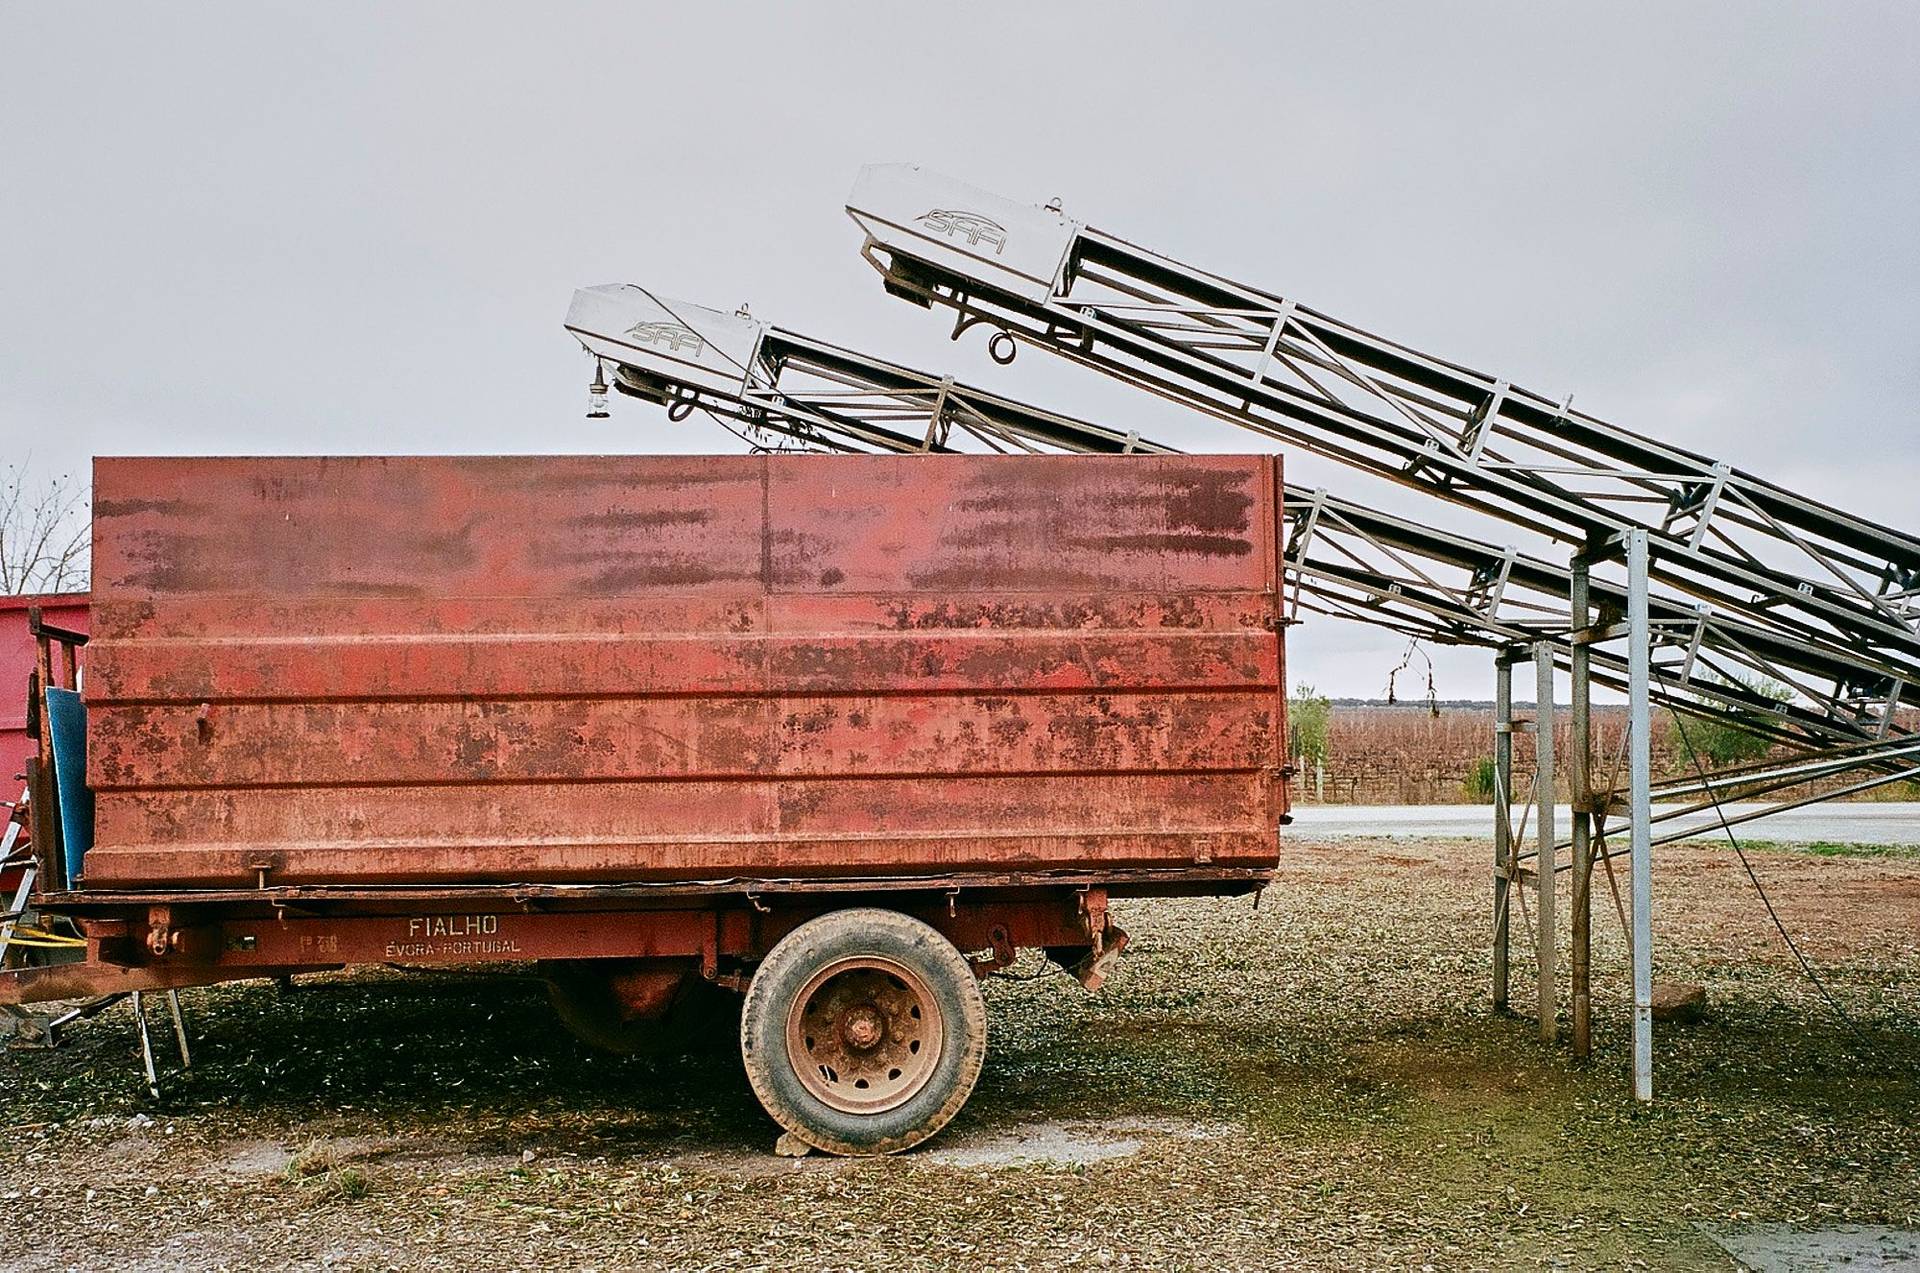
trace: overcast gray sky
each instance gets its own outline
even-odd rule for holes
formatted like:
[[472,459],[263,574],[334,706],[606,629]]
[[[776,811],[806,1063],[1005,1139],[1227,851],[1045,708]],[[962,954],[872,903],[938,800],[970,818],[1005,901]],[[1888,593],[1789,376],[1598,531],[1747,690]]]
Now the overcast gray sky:
[[[1920,4],[972,5],[59,5],[0,2],[0,443],[41,471],[82,470],[93,453],[502,452],[737,449],[712,426],[625,401],[607,422],[582,419],[586,359],[559,326],[574,286],[624,280],[722,308],[750,299],[756,316],[1186,445],[1228,449],[1235,438],[1086,371],[1030,354],[1003,371],[934,317],[883,296],[840,207],[860,163],[916,161],[1019,199],[1062,197],[1071,216],[1470,364],[1910,529],[1920,469]],[[1401,643],[1366,630],[1323,624],[1295,631],[1293,672],[1337,694],[1377,694]],[[1442,695],[1483,698],[1491,678],[1483,652],[1440,653]],[[1353,488],[1339,473],[1297,461],[1292,477]]]

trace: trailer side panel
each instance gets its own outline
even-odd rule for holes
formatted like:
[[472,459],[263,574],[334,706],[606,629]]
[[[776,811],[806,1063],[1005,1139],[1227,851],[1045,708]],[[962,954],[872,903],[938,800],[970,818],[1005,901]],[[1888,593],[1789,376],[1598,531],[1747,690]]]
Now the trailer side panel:
[[1278,471],[1270,457],[803,457],[104,459],[95,464],[94,632],[86,690],[97,829],[84,886],[651,880],[1106,867],[1272,866],[1284,800],[1276,546]]

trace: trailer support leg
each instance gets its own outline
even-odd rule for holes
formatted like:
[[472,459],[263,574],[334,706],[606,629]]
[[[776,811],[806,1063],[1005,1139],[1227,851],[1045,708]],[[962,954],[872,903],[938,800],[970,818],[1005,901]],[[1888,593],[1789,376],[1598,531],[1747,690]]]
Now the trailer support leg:
[[191,1057],[186,1027],[180,1001],[180,992],[176,989],[168,989],[167,994],[168,1009],[174,1031],[182,1068],[187,1069],[191,1067]]
[[157,1101],[160,1096],[160,1088],[153,1048],[145,1007],[143,991],[133,991],[130,996],[131,1009],[135,1020],[145,1078],[150,1095]]

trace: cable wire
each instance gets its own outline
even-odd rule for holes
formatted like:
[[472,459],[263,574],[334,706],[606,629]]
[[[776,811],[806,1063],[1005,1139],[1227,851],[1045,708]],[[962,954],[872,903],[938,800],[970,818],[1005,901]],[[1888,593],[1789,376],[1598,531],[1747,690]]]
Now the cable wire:
[[1809,981],[1815,986],[1834,1015],[1858,1040],[1862,1037],[1859,1028],[1816,972],[1781,920],[1764,886],[1725,815],[1718,795],[1707,782],[1706,774],[1685,727],[1682,713],[1671,714],[1688,753],[1690,764],[1706,790],[1721,828],[1762,902],[1774,926]]

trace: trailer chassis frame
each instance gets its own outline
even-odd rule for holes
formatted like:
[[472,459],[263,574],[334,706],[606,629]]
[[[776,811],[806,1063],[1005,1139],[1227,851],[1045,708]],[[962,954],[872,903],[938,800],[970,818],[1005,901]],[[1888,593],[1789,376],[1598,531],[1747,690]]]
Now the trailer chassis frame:
[[1213,868],[1082,873],[1005,873],[860,880],[765,879],[691,883],[377,887],[283,886],[252,890],[82,890],[42,896],[41,910],[70,919],[87,940],[83,958],[0,973],[0,1004],[18,1004],[203,985],[375,964],[442,965],[597,959],[689,961],[706,980],[743,990],[747,971],[786,933],[816,915],[854,906],[880,906],[921,918],[970,955],[980,976],[1010,965],[1021,949],[1044,949],[1094,989],[1127,939],[1111,918],[1108,902],[1116,896],[1232,895],[1260,890],[1273,878],[1271,870]]

